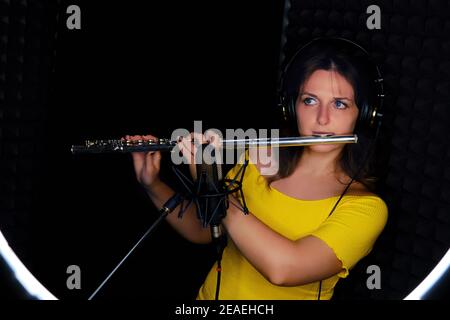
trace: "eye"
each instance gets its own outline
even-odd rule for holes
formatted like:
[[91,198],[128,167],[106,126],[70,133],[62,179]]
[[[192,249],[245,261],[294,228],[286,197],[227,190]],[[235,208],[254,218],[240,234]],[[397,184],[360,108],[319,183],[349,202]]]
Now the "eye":
[[347,104],[343,102],[340,100],[336,100],[335,103],[336,108],[339,109],[343,109],[347,108]]
[[303,103],[306,105],[313,105],[315,101],[316,100],[310,97],[305,97],[307,98],[303,99]]

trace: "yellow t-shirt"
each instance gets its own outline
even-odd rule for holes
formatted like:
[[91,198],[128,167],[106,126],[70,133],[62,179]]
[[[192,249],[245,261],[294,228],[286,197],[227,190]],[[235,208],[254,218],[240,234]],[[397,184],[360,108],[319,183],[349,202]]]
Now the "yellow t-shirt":
[[[339,196],[318,200],[301,200],[288,196],[277,190],[269,187],[265,178],[261,175],[254,164],[250,163],[246,169],[243,181],[243,190],[247,207],[252,214],[272,229],[291,240],[296,240],[306,236],[312,235],[321,239],[334,251],[337,257],[342,263],[343,269],[340,273],[322,281],[320,299],[328,299],[332,297],[334,288],[339,278],[345,278],[350,270],[357,262],[371,251],[375,241],[385,226],[387,219],[387,207],[383,200],[376,196],[365,196],[345,195],[341,200],[331,216],[327,218]],[[289,287],[273,285],[257,271],[241,253],[229,237],[227,246],[224,251],[222,261],[222,272],[219,299],[224,300],[244,299],[253,300],[268,300],[317,299],[319,287],[319,281],[304,285]],[[209,273],[197,296],[198,300],[213,300],[215,296],[217,278],[216,263]],[[238,164],[227,174],[227,178],[233,178],[242,165]]]

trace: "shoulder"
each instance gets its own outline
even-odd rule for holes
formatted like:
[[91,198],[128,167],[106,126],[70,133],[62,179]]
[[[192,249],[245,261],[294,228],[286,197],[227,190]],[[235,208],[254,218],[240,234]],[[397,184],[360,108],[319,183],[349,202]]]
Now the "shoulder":
[[362,183],[357,181],[353,181],[342,200],[341,199],[341,204],[337,209],[340,207],[347,210],[350,209],[358,212],[358,211],[365,215],[374,215],[380,218],[387,216],[388,209],[386,204],[384,200],[378,195],[370,190]]
[[381,197],[375,193],[371,191],[362,183],[357,181],[353,181],[348,190],[346,194],[351,202],[356,203],[361,202],[363,203],[368,202],[372,203],[383,204],[385,205],[385,203]]
[[353,181],[349,188],[347,192],[348,195],[363,196],[373,196],[377,197],[377,195],[369,190],[365,185],[360,182],[356,181]]
[[346,217],[363,221],[370,221],[375,225],[383,226],[386,224],[388,216],[388,207],[384,200],[378,195],[369,191],[363,186],[357,186],[352,190],[342,199],[342,204],[336,208],[337,212],[341,211]]

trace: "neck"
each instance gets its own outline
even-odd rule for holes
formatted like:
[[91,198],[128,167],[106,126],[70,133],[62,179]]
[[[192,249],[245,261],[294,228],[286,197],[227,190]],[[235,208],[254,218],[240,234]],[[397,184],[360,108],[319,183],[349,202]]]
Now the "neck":
[[338,149],[328,153],[316,152],[312,151],[309,147],[304,148],[300,159],[297,168],[304,173],[308,173],[309,175],[320,176],[326,176],[335,175],[341,172],[341,167],[338,160],[340,156],[342,149]]

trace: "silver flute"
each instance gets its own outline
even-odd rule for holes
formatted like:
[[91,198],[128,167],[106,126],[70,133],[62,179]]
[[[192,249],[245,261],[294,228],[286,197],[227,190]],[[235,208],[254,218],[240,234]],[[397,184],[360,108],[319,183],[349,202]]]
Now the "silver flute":
[[[101,140],[86,140],[83,145],[72,145],[71,150],[72,154],[101,153],[122,153],[137,152],[160,151],[172,151],[180,141],[187,138],[180,138],[177,140],[162,139],[148,140],[129,140],[123,139]],[[218,146],[227,149],[234,149],[260,147],[284,147],[305,146],[323,144],[348,144],[357,143],[358,139],[357,135],[314,135],[312,136],[291,137],[269,138],[243,139],[232,139],[219,141]]]

